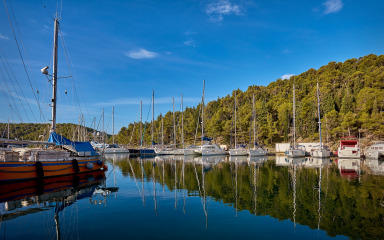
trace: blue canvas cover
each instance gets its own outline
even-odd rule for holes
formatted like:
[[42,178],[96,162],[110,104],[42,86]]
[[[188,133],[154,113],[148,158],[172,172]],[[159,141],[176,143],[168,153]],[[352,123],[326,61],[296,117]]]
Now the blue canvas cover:
[[90,152],[92,157],[96,155],[96,153],[92,146],[89,142],[74,142],[60,135],[55,132],[52,132],[49,137],[48,142],[54,143],[58,146],[70,146],[77,152]]

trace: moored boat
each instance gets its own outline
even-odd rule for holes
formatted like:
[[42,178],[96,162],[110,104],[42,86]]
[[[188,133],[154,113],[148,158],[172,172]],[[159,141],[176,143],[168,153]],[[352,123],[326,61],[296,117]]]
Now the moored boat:
[[370,146],[365,150],[364,149],[364,154],[366,158],[374,159],[383,158],[384,156],[384,141],[376,141],[375,143]]
[[99,154],[97,154],[89,142],[74,142],[56,133],[56,118],[57,96],[57,52],[59,23],[57,17],[54,21],[54,40],[53,63],[53,75],[48,74],[48,67],[44,67],[41,71],[46,76],[52,76],[52,80],[53,94],[51,106],[52,108],[52,120],[49,141],[45,142],[45,146],[50,145],[50,148],[37,148],[33,149],[27,148],[12,150],[18,158],[14,156],[5,158],[0,163],[0,181],[13,181],[29,179],[49,177],[81,173],[106,169],[104,163],[101,159]]
[[359,142],[356,137],[343,137],[342,139],[341,137],[339,148],[338,146],[338,151],[337,153],[339,158],[360,158],[361,151],[360,149]]

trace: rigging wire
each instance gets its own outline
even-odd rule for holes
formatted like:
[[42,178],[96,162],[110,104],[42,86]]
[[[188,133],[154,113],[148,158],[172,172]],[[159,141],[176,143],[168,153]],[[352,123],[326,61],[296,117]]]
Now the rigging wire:
[[21,93],[23,98],[24,98],[27,105],[35,121],[37,122],[37,120],[28,101],[27,100],[27,99],[22,88],[21,88],[20,84],[13,71],[9,63],[7,58],[6,58],[4,53],[2,49],[0,47],[0,50],[11,73]]
[[18,49],[19,55],[21,59],[26,75],[33,93],[36,101],[38,105],[39,109],[39,110],[41,114],[40,116],[43,116],[44,120],[45,118],[45,117],[40,105],[39,101],[38,100],[35,92],[30,78],[24,61],[23,57],[21,53],[20,47],[18,43],[17,39],[13,26],[10,16],[7,6],[6,2],[7,1],[3,0],[4,4],[7,14],[8,18],[12,31],[16,44]]
[[4,75],[2,70],[0,68],[0,74],[4,80],[5,85],[10,97],[11,97],[11,99],[15,108],[17,114],[22,123],[23,123],[23,120],[20,114],[16,104],[14,98],[13,94],[8,85],[6,80],[5,79]]
[[[10,91],[8,93],[17,98],[19,101],[29,122],[30,122],[30,120],[28,114],[22,101],[21,102],[21,97],[16,94],[17,90],[14,83],[8,70],[1,55],[0,54],[0,58],[2,63],[4,67],[4,69],[12,85],[14,92]],[[5,80],[4,82],[6,82]],[[19,87],[20,89],[20,86]]]

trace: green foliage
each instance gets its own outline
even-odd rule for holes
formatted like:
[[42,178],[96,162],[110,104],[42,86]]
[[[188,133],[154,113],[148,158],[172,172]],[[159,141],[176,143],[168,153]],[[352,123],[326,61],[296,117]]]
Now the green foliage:
[[[357,136],[360,128],[363,138],[368,137],[372,140],[379,139],[384,136],[384,55],[379,56],[371,54],[358,59],[350,59],[342,63],[331,62],[317,70],[311,69],[288,80],[279,79],[266,86],[249,86],[246,91],[236,90],[229,95],[210,102],[204,107],[204,134],[209,137],[213,137],[216,143],[229,145],[234,142],[234,92],[237,96],[237,139],[239,143],[246,143],[253,142],[252,125],[252,96],[255,95],[257,141],[263,144],[272,145],[277,142],[285,142],[290,141],[292,129],[292,86],[295,82],[296,90],[296,134],[298,139],[305,141],[318,141],[316,84],[319,82],[321,107],[321,117],[327,142],[331,145],[339,140],[340,136],[348,134]],[[175,114],[176,134],[173,127],[173,113],[169,112],[155,119],[153,136],[156,142],[162,142],[162,135],[165,144],[173,142],[176,137],[176,143],[181,144],[181,114],[178,110]],[[140,124],[136,122],[128,124],[120,130],[115,139],[121,144],[140,145],[143,138],[143,145],[151,145],[151,123],[142,123],[143,136],[140,136]],[[196,107],[184,109],[184,139],[187,144],[199,143],[201,138],[201,103]],[[47,136],[48,126],[40,124],[39,127],[19,123],[12,132],[13,136],[35,140],[41,135]],[[63,134],[72,139],[76,139],[74,132],[75,125],[71,124],[62,129]],[[5,129],[4,125],[0,125],[1,129]],[[162,134],[162,120],[164,130]]]

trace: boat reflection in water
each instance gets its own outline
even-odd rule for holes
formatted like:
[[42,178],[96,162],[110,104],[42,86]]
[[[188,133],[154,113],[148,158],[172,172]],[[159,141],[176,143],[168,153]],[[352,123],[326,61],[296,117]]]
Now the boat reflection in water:
[[91,203],[101,203],[101,201],[92,200],[96,192],[103,193],[110,191],[104,186],[105,180],[104,170],[52,178],[47,178],[22,182],[17,182],[0,185],[0,223],[15,219],[27,215],[51,210],[54,214],[55,227],[58,240],[60,237],[60,232],[59,213],[64,211],[64,209],[70,206],[80,199],[89,199]]
[[[67,210],[79,209],[76,213],[79,217],[78,227],[74,230],[67,225],[74,222],[60,214],[62,232],[69,238],[76,238],[77,230],[80,238],[115,239],[128,233],[132,239],[170,238],[170,232],[173,238],[213,239],[246,238],[250,236],[257,236],[263,239],[324,239],[328,238],[381,239],[384,234],[382,217],[384,213],[384,176],[379,174],[380,162],[361,162],[351,159],[340,160],[323,158],[289,158],[285,156],[252,157],[232,156],[161,156],[146,158],[111,155],[108,159],[107,183],[119,188],[96,186],[87,180],[90,187],[94,187],[92,194],[87,196],[92,204],[97,203],[91,207],[88,201],[79,201],[81,194],[77,193],[71,199],[78,199]],[[39,212],[17,217],[16,221],[7,221],[7,233],[14,233],[11,238],[21,238],[9,229],[16,229],[24,220],[31,221],[29,216],[43,214]],[[28,233],[47,232],[39,238],[49,238],[48,229],[30,230],[21,236],[28,238]],[[84,186],[71,179],[67,183],[74,193]],[[353,170],[359,177],[360,181],[345,177],[344,173]],[[104,204],[103,199],[115,196],[118,200]],[[108,232],[98,232],[100,221]],[[51,222],[51,226],[55,226],[53,213],[49,218]],[[37,224],[32,222],[24,226],[31,228]],[[0,237],[5,228],[0,223]],[[51,207],[41,208],[46,213]],[[89,178],[81,177],[84,181]]]
[[335,162],[337,162],[340,173],[341,176],[348,179],[349,180],[354,180],[361,177],[360,176],[361,171],[360,168],[360,162],[361,162],[360,158],[338,158],[340,159],[335,159]]

